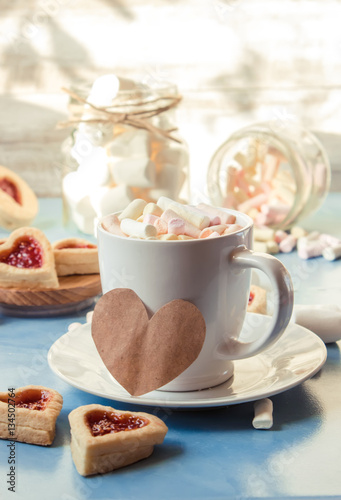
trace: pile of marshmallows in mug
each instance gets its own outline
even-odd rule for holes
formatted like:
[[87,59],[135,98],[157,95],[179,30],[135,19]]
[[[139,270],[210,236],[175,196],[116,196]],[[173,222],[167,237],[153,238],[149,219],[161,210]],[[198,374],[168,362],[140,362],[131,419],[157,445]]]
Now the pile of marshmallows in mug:
[[235,215],[202,203],[194,207],[176,202],[169,198],[162,196],[157,203],[148,203],[141,199],[135,199],[125,208],[119,216],[112,214],[103,218],[101,222],[104,229],[111,233],[121,236],[151,240],[183,240],[213,238],[236,232],[243,227],[236,223]]
[[[235,215],[203,203],[194,206],[184,205],[162,195],[156,203],[148,203],[142,199],[135,199],[122,211],[120,215],[110,214],[104,217],[101,222],[103,228],[109,232],[119,236],[150,240],[184,240],[214,238],[240,231],[243,227],[236,223]],[[287,253],[292,251],[297,245],[299,257],[306,259],[322,255],[328,260],[335,260],[341,256],[341,241],[330,235],[313,232],[309,234],[303,229],[297,226],[292,228],[290,234],[281,230],[276,231],[270,228],[254,228],[254,250],[259,252],[276,253],[280,251]]]

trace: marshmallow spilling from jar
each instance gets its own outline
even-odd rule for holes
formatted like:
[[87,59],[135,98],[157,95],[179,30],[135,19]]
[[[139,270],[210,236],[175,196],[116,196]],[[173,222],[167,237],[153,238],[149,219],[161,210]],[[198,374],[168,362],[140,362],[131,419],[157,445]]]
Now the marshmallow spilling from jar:
[[162,240],[167,241],[216,238],[242,230],[242,226],[236,224],[236,216],[205,204],[194,206],[180,204],[167,197],[160,197],[157,203],[148,203],[142,199],[134,199],[119,215],[109,214],[101,220],[102,227],[109,232],[116,235],[149,240]]
[[[71,153],[72,158],[78,164],[78,168],[64,177],[63,190],[71,218],[83,233],[94,234],[94,220],[114,212],[121,211],[134,199],[141,198],[147,202],[155,202],[162,196],[179,199],[186,185],[186,171],[189,161],[187,150],[184,146],[173,141],[154,134],[146,130],[134,128],[119,124],[114,126],[109,124],[100,127],[96,124],[80,123],[75,134],[75,140]],[[98,107],[110,106],[119,92],[127,90],[131,92],[138,89],[137,84],[130,80],[118,78],[114,75],[105,75],[95,80],[87,100]],[[90,106],[86,104],[83,119],[90,119],[94,117]],[[167,118],[161,114],[158,119]]]

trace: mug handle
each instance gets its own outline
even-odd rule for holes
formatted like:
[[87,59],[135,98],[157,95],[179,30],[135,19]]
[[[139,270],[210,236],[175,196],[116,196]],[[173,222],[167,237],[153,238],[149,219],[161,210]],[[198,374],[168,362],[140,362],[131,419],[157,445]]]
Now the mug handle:
[[282,335],[290,320],[293,308],[293,284],[289,273],[281,261],[270,255],[261,253],[254,252],[243,246],[235,249],[230,255],[230,262],[237,273],[242,272],[247,268],[256,268],[264,272],[269,278],[272,286],[275,292],[274,310],[269,330],[258,339],[249,343],[241,342],[236,338],[229,339],[218,347],[219,357],[232,360],[241,359],[249,357],[257,354],[272,344]]

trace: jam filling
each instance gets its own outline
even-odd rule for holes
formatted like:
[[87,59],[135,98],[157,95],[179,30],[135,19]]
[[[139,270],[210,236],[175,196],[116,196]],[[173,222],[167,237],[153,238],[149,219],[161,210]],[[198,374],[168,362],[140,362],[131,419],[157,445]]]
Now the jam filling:
[[19,191],[14,183],[9,180],[5,178],[1,178],[3,179],[0,179],[0,189],[7,193],[10,196],[19,204],[21,204],[20,194]]
[[74,243],[76,244],[69,244],[62,246],[58,246],[58,250],[67,249],[83,249],[81,248],[92,249],[97,248],[97,246],[92,244],[80,244]]
[[44,411],[47,405],[51,398],[49,392],[35,389],[29,389],[22,392],[16,396],[15,401],[15,408],[24,408],[32,410]]
[[21,268],[25,268],[30,269],[35,268],[39,268],[43,266],[43,260],[42,249],[38,241],[33,238],[28,236],[21,240],[17,241],[12,250],[6,255],[0,257],[0,262],[16,267]]
[[254,299],[255,295],[253,292],[250,292],[248,303],[250,305]]
[[100,412],[94,412],[87,415],[87,422],[93,436],[101,436],[106,434],[132,430],[143,427],[149,423],[148,420],[129,414],[120,414],[112,412],[113,413],[98,411]]

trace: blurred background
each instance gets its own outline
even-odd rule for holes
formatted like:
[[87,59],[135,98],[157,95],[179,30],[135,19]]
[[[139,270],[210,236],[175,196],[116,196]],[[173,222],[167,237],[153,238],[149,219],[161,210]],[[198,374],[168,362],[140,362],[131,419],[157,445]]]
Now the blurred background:
[[83,81],[91,82],[100,75],[110,73],[139,79],[148,85],[162,81],[176,83],[184,99],[176,114],[181,134],[188,142],[191,159],[191,182],[194,195],[205,191],[206,173],[211,156],[233,131],[245,125],[264,120],[301,121],[318,135],[328,152],[333,169],[332,190],[341,190],[341,154],[340,150],[341,116],[341,1],[326,0],[163,0],[0,0],[0,126],[0,164],[11,168],[27,180],[39,196],[56,196],[61,194],[61,144],[71,130],[56,130],[56,123],[67,117],[67,97],[60,89]]

